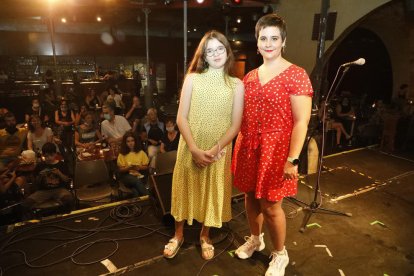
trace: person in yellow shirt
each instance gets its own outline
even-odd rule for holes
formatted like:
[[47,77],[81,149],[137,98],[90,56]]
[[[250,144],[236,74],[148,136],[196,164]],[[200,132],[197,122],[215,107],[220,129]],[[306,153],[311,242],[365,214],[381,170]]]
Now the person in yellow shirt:
[[142,149],[142,145],[139,138],[131,131],[129,131],[124,134],[121,145],[120,152],[118,156],[117,163],[119,169],[120,177],[120,181],[125,185],[133,190],[135,196],[139,196],[148,195],[148,191],[145,187],[143,181],[142,183],[143,175],[139,172],[148,169],[149,158],[146,153]]

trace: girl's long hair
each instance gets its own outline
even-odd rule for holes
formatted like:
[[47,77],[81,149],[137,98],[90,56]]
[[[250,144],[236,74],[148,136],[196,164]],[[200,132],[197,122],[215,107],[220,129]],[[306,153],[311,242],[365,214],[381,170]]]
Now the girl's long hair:
[[226,37],[221,33],[215,30],[211,30],[204,35],[199,44],[187,71],[187,74],[194,73],[202,73],[208,70],[208,64],[205,59],[206,55],[206,50],[208,41],[214,38],[216,39],[225,46],[227,55],[227,59],[223,69],[224,73],[225,81],[228,86],[232,86],[228,76],[235,77],[234,70],[234,55],[231,48],[230,44]]
[[142,146],[140,138],[132,131],[129,131],[125,133],[123,137],[120,149],[120,153],[123,155],[127,155],[131,151],[127,145],[126,141],[128,137],[133,137],[135,142],[134,148],[133,151],[134,152],[138,153],[139,152],[142,150]]

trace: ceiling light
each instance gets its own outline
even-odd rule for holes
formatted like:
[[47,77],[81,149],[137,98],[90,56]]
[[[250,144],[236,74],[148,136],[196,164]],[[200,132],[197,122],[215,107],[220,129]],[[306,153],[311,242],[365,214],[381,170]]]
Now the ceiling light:
[[97,16],[96,19],[98,22],[101,22],[102,20],[103,19],[99,16]]
[[238,17],[236,21],[237,21],[238,24],[240,24],[242,20],[241,17]]
[[66,18],[62,17],[61,20],[62,23],[66,23],[67,22]]
[[204,1],[205,0],[197,0],[197,3],[202,4]]

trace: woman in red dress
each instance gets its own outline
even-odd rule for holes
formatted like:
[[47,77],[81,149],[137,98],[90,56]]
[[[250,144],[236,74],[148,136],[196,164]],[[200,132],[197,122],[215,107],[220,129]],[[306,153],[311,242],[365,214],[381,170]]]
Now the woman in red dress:
[[313,91],[309,78],[305,70],[289,62],[281,56],[286,43],[286,25],[282,18],[273,13],[260,18],[256,25],[256,33],[258,52],[263,56],[263,64],[246,75],[243,81],[245,86],[245,106],[241,130],[237,139],[233,160],[234,184],[238,189],[246,193],[245,198],[246,210],[251,233],[244,244],[236,250],[237,256],[242,259],[249,258],[254,252],[264,249],[265,245],[263,239],[262,229],[263,221],[267,224],[274,250],[266,275],[284,275],[285,268],[289,261],[288,255],[284,245],[286,233],[286,220],[282,205],[283,197],[295,195],[297,191],[298,168],[299,156],[306,136],[311,110],[311,98]]

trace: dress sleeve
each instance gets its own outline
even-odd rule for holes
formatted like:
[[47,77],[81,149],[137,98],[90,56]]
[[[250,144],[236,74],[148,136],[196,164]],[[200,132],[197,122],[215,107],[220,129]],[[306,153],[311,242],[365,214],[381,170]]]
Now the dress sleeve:
[[313,96],[313,90],[312,85],[308,76],[306,72],[303,68],[298,67],[293,73],[290,80],[289,90],[289,94],[292,95],[297,96],[304,95]]

